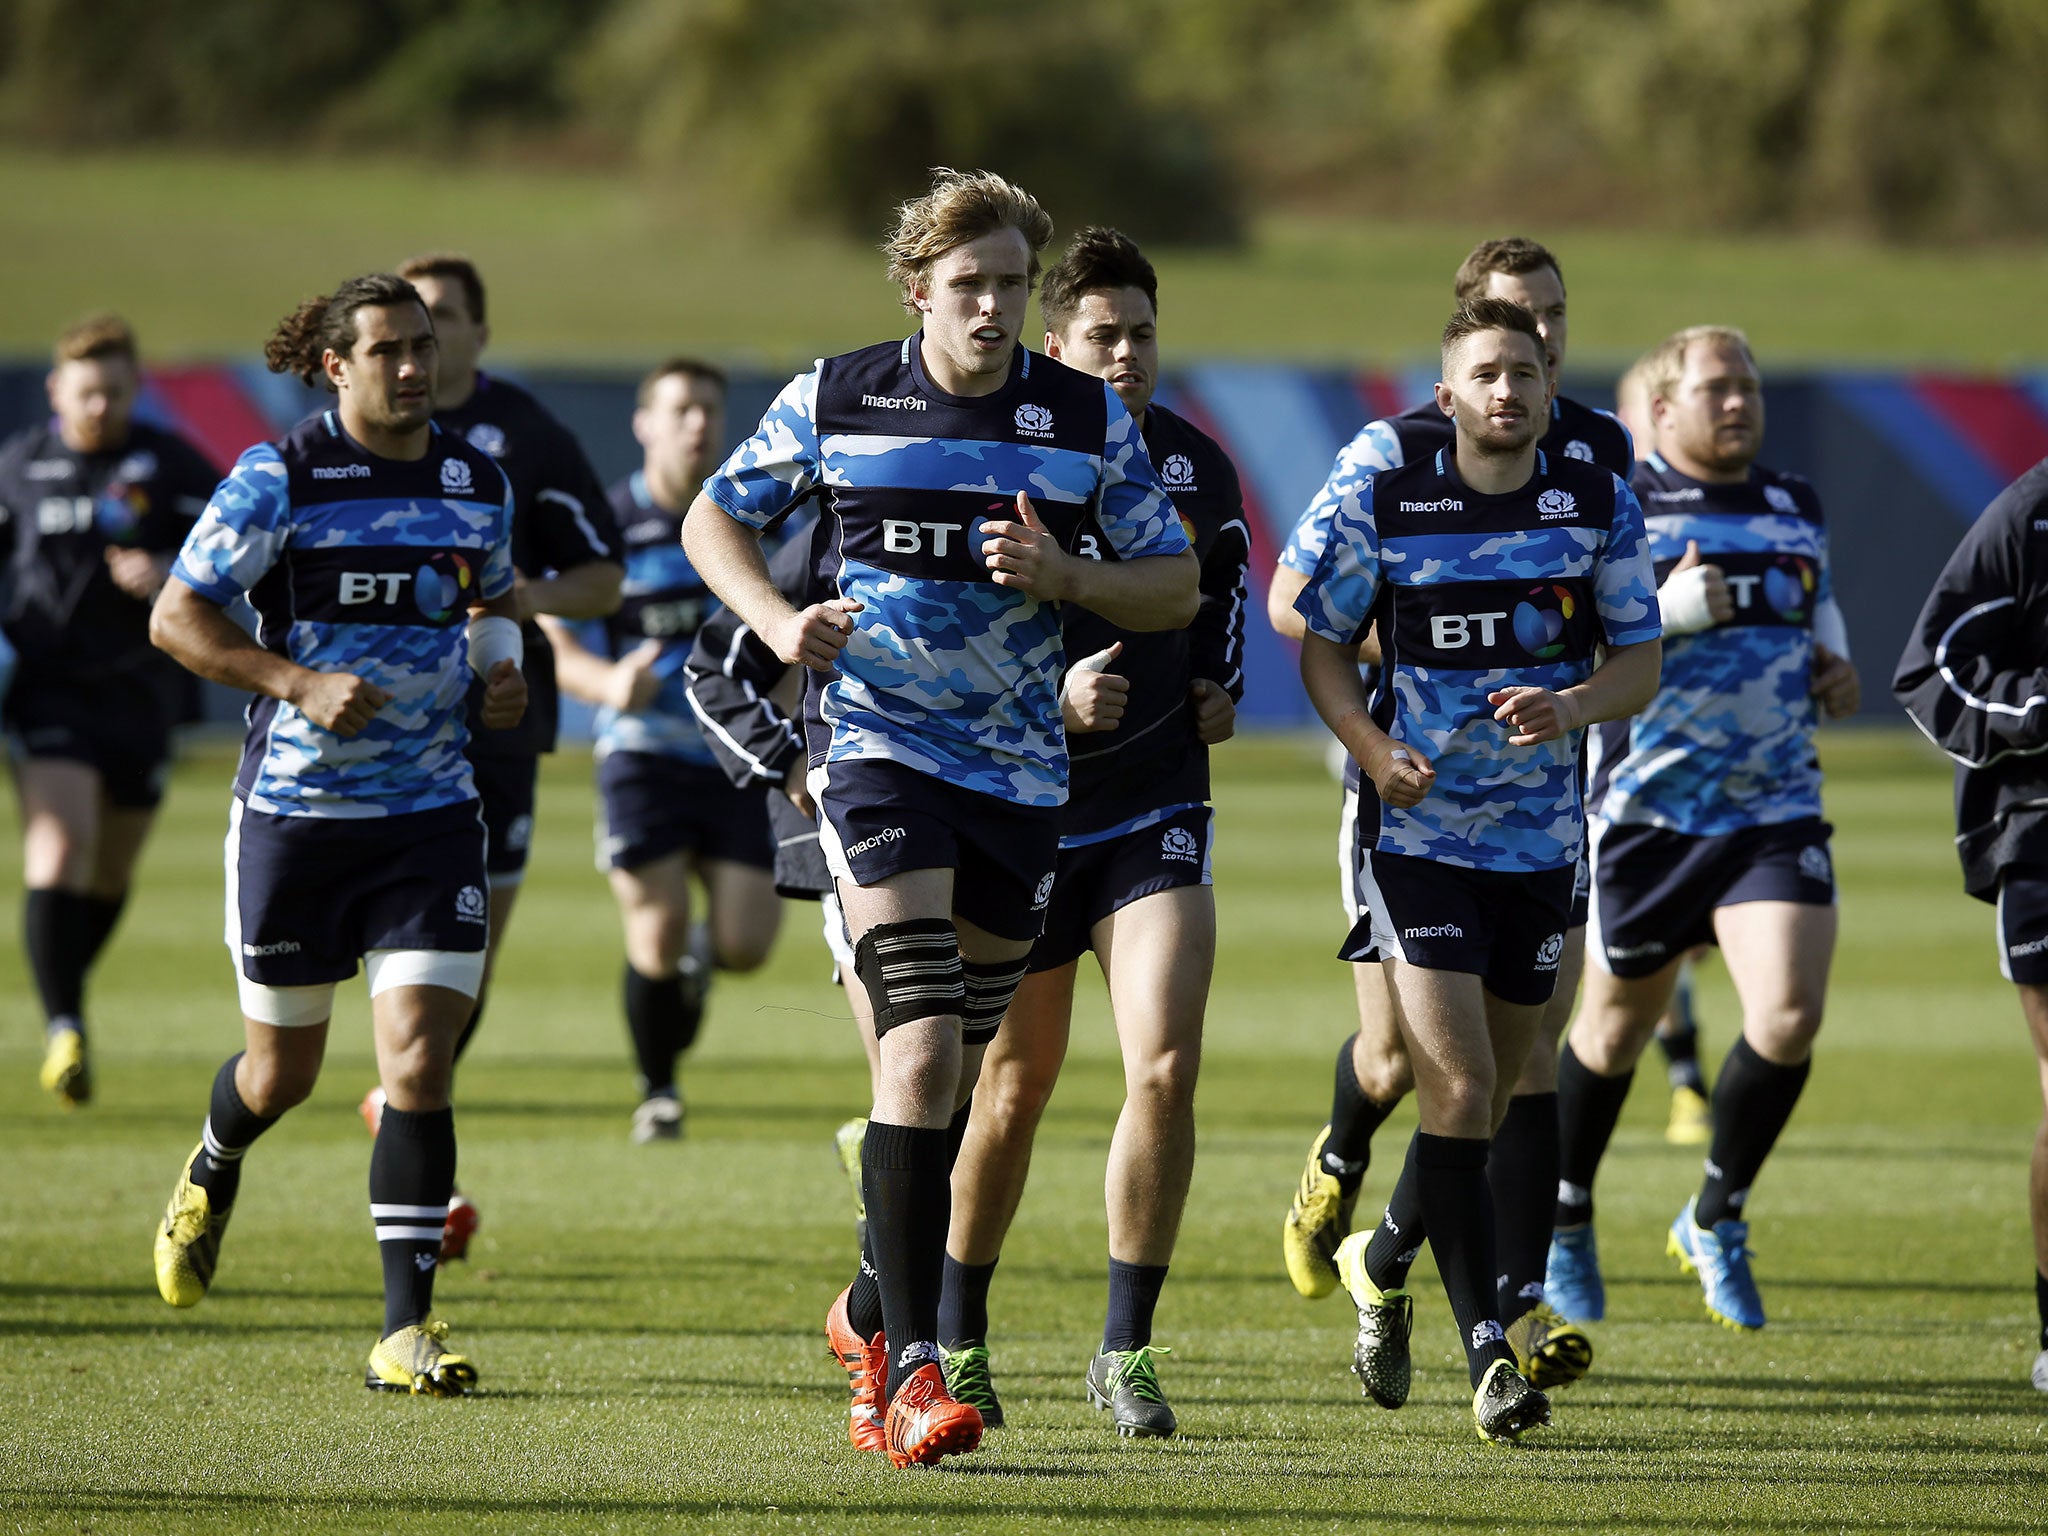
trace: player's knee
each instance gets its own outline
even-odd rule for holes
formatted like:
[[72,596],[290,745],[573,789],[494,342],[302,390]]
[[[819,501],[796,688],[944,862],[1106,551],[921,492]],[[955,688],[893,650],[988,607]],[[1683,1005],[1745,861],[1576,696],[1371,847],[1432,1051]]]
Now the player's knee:
[[1036,1127],[1052,1095],[1060,1062],[992,1055],[984,1061],[974,1092],[977,1107],[985,1104],[992,1123],[1007,1129],[1029,1132]]
[[1744,1031],[1758,1050],[1769,1059],[1784,1062],[1803,1060],[1810,1051],[1822,1023],[1820,1006],[1795,1000],[1788,1000],[1769,1007],[1746,1011]]
[[305,1101],[310,1095],[317,1081],[320,1065],[319,1060],[303,1061],[289,1057],[260,1059],[246,1054],[237,1078],[237,1091],[251,1112],[267,1119],[281,1114]]
[[764,929],[748,928],[729,934],[716,934],[714,943],[715,963],[720,970],[741,974],[757,970],[765,963],[772,949],[776,929],[771,925]]
[[877,924],[862,934],[855,946],[855,973],[869,996],[878,1038],[903,1025],[926,1019],[963,1017],[966,997],[966,981],[955,927],[948,919],[936,918]]
[[1405,1053],[1397,1049],[1390,1052],[1378,1050],[1365,1057],[1362,1066],[1359,1053],[1354,1051],[1353,1070],[1361,1091],[1369,1100],[1381,1104],[1392,1103],[1404,1097],[1414,1089],[1413,1068]]
[[1162,1110],[1175,1111],[1192,1106],[1200,1062],[1199,1046],[1168,1048],[1147,1054],[1139,1060],[1127,1063],[1126,1072],[1127,1095],[1132,1099],[1145,1101]]
[[1435,1109],[1437,1116],[1450,1122],[1490,1126],[1496,1118],[1495,1079],[1490,1072],[1474,1070],[1448,1074],[1443,1078],[1435,1095]]

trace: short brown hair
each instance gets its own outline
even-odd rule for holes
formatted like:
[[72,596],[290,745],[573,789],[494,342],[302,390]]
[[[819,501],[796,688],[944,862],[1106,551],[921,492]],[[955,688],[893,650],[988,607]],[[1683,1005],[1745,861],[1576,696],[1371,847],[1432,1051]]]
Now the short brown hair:
[[1455,297],[1461,302],[1483,295],[1491,274],[1522,276],[1547,267],[1556,273],[1561,288],[1565,285],[1561,267],[1552,253],[1540,243],[1524,237],[1507,237],[1483,241],[1470,252],[1458,269],[1454,282]]
[[904,308],[915,312],[913,289],[928,278],[932,265],[947,252],[1002,229],[1016,228],[1032,251],[1027,276],[1034,286],[1040,271],[1039,254],[1052,239],[1055,226],[1033,196],[993,172],[964,172],[937,166],[930,192],[899,207],[896,227],[883,249],[889,258],[888,275],[902,290]]
[[459,253],[436,252],[417,255],[406,259],[396,269],[396,275],[410,281],[431,277],[453,280],[463,288],[472,322],[483,324],[486,320],[486,299],[484,286],[475,263]]
[[1048,331],[1062,331],[1073,318],[1085,293],[1107,289],[1136,288],[1143,292],[1157,315],[1157,280],[1155,270],[1134,241],[1116,229],[1100,226],[1087,226],[1076,235],[1058,262],[1046,272],[1040,298],[1042,318]]
[[1738,347],[1754,368],[1756,364],[1754,352],[1744,332],[1738,328],[1718,325],[1695,325],[1674,333],[1649,351],[1640,362],[1650,399],[1669,398],[1683,373],[1687,352],[1692,345],[1701,343]]
[[1512,301],[1493,297],[1467,299],[1451,316],[1442,333],[1441,346],[1446,376],[1449,372],[1448,359],[1454,346],[1475,334],[1496,330],[1509,331],[1524,335],[1533,342],[1539,363],[1548,374],[1548,354],[1534,315],[1525,307]]
[[109,311],[91,315],[66,328],[58,337],[53,348],[53,362],[58,365],[73,361],[124,358],[132,363],[137,360],[138,350],[134,331],[123,318]]
[[663,362],[644,376],[637,387],[636,405],[645,409],[651,402],[656,388],[663,379],[673,376],[701,379],[717,385],[722,395],[729,391],[728,377],[724,370],[711,363],[687,356],[674,356]]

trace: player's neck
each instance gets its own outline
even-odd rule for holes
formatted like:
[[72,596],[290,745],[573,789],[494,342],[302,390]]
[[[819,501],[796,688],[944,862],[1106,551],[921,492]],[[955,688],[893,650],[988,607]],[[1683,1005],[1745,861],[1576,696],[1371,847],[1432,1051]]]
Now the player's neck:
[[1736,485],[1746,483],[1750,476],[1752,464],[1746,462],[1735,468],[1719,467],[1708,465],[1680,449],[1666,447],[1659,449],[1659,455],[1670,467],[1691,479],[1709,484]]
[[345,401],[338,407],[340,421],[348,436],[376,457],[404,462],[418,461],[427,455],[432,432],[431,424],[423,424],[416,428],[392,429],[373,425],[360,420]]
[[1486,452],[1460,432],[1457,437],[1454,450],[1454,469],[1459,479],[1471,490],[1481,495],[1502,495],[1521,489],[1534,477],[1538,450],[1534,439],[1519,449],[1501,453]]
[[57,434],[64,448],[72,453],[81,455],[110,454],[119,452],[125,447],[132,427],[124,425],[118,433],[109,433],[91,442],[82,434],[77,433],[59,417],[56,422]]
[[477,390],[479,371],[471,368],[465,375],[451,378],[445,371],[437,379],[435,393],[435,407],[437,411],[449,411],[458,409],[467,404]]
[[1015,346],[1006,354],[1000,368],[985,373],[960,371],[934,344],[928,332],[920,332],[919,351],[926,378],[940,391],[960,398],[978,398],[998,393],[1007,385],[1015,360]]
[[652,462],[643,464],[642,479],[649,498],[655,506],[670,513],[679,514],[686,512],[694,498],[696,487],[685,480],[670,482]]

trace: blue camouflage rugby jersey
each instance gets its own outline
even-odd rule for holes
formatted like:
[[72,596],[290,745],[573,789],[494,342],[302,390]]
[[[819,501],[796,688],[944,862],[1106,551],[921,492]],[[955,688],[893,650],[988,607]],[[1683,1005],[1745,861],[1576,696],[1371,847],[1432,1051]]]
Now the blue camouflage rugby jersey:
[[614,486],[608,496],[626,544],[620,609],[603,623],[613,656],[622,656],[650,639],[662,646],[654,670],[661,684],[646,709],[629,713],[601,707],[596,718],[596,754],[600,759],[616,751],[656,754],[706,766],[717,766],[689,700],[684,669],[700,627],[720,606],[679,543],[683,514],[670,512],[653,501],[641,471]]
[[1715,484],[1693,480],[1654,456],[1638,466],[1633,485],[1644,509],[1651,550],[1660,579],[1696,540],[1703,560],[1724,569],[1736,612],[1728,623],[1666,640],[1660,690],[1640,715],[1601,726],[1593,743],[1593,809],[1608,822],[1654,825],[1701,837],[1821,815],[1821,774],[1814,743],[1818,712],[1809,692],[1815,611],[1833,603],[1822,508],[1810,484],[1796,476],[1754,466],[1743,484]]
[[303,421],[281,440],[245,451],[185,540],[172,575],[222,607],[246,596],[257,616],[256,640],[267,649],[315,671],[353,673],[393,695],[359,734],[345,739],[322,728],[289,703],[262,696],[252,701],[236,793],[252,810],[269,814],[361,818],[418,812],[474,799],[464,718],[469,678],[466,631],[469,606],[503,594],[513,585],[511,489],[490,455],[435,427],[426,456],[410,463],[377,457],[348,437],[332,409]]
[[809,495],[820,498],[822,527],[816,539],[820,587],[864,604],[834,676],[808,675],[804,710],[810,763],[882,758],[1018,805],[1056,806],[1067,798],[1068,764],[1058,699],[1063,663],[1059,608],[991,581],[981,556],[983,522],[1015,520],[1015,494],[1023,490],[1061,545],[1072,552],[1085,525],[1123,559],[1183,554],[1190,541],[1156,477],[1133,420],[1107,383],[1020,348],[1005,387],[985,397],[946,394],[927,378],[916,336],[819,362],[784,388],[754,433],[705,484],[705,494],[737,520],[764,529]]
[[[1453,443],[1456,430],[1432,398],[1396,416],[1370,421],[1340,452],[1323,487],[1297,520],[1277,563],[1304,575],[1313,570],[1325,546],[1332,521],[1347,495],[1354,494],[1367,476],[1428,457]],[[1552,403],[1551,424],[1538,448],[1551,456],[1592,462],[1626,479],[1634,463],[1633,440],[1624,425],[1611,414],[1560,396]]]
[[1370,709],[1380,728],[1429,754],[1438,776],[1420,804],[1400,810],[1365,792],[1358,809],[1362,847],[1473,868],[1527,872],[1569,865],[1579,857],[1584,828],[1576,733],[1541,745],[1512,747],[1486,695],[1511,684],[1561,690],[1585,681],[1594,668],[1596,647],[1634,645],[1661,635],[1653,576],[1638,503],[1620,478],[1591,463],[1539,453],[1533,479],[1514,493],[1482,496],[1459,480],[1447,448],[1428,459],[1370,476],[1337,509],[1328,544],[1296,605],[1310,631],[1350,647],[1377,621],[1385,660]]

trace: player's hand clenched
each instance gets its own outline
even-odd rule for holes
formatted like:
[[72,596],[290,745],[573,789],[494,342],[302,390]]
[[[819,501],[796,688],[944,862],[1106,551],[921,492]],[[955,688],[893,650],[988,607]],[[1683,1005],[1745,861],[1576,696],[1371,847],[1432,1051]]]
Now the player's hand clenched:
[[1420,802],[1432,787],[1436,774],[1432,764],[1418,749],[1383,736],[1360,762],[1361,769],[1383,802],[1397,808],[1409,808]]
[[1121,642],[1117,641],[1107,648],[1076,663],[1068,670],[1061,694],[1062,719],[1069,733],[1089,733],[1113,730],[1118,726],[1126,710],[1129,692],[1129,679],[1106,670],[1121,651]]
[[1851,660],[1815,643],[1809,692],[1832,719],[1840,719],[1856,712],[1860,705],[1860,678]]
[[392,696],[388,691],[353,674],[340,672],[308,672],[303,683],[289,701],[317,725],[340,737],[349,738],[359,733]]
[[482,725],[491,729],[506,729],[518,724],[525,711],[528,695],[527,685],[520,669],[510,658],[502,658],[493,665],[487,678],[480,711]]
[[1197,678],[1190,683],[1189,696],[1194,712],[1198,740],[1204,745],[1215,745],[1234,736],[1235,720],[1235,705],[1227,690],[1209,679]]
[[996,584],[1014,588],[1042,601],[1055,601],[1067,596],[1070,586],[1070,569],[1079,558],[1068,554],[1039,519],[1028,496],[1020,491],[1016,498],[1018,521],[986,521],[981,528],[986,537],[981,547],[983,561]]
[[1507,744],[1517,746],[1535,745],[1558,739],[1579,726],[1578,711],[1574,701],[1545,689],[1527,686],[1514,686],[1493,691],[1487,695],[1487,702],[1496,706],[1494,718],[1512,728]]
[[865,606],[856,600],[842,597],[811,605],[787,616],[772,635],[763,637],[778,657],[786,663],[828,673],[835,670],[838,656],[852,634],[854,626],[852,616]]

